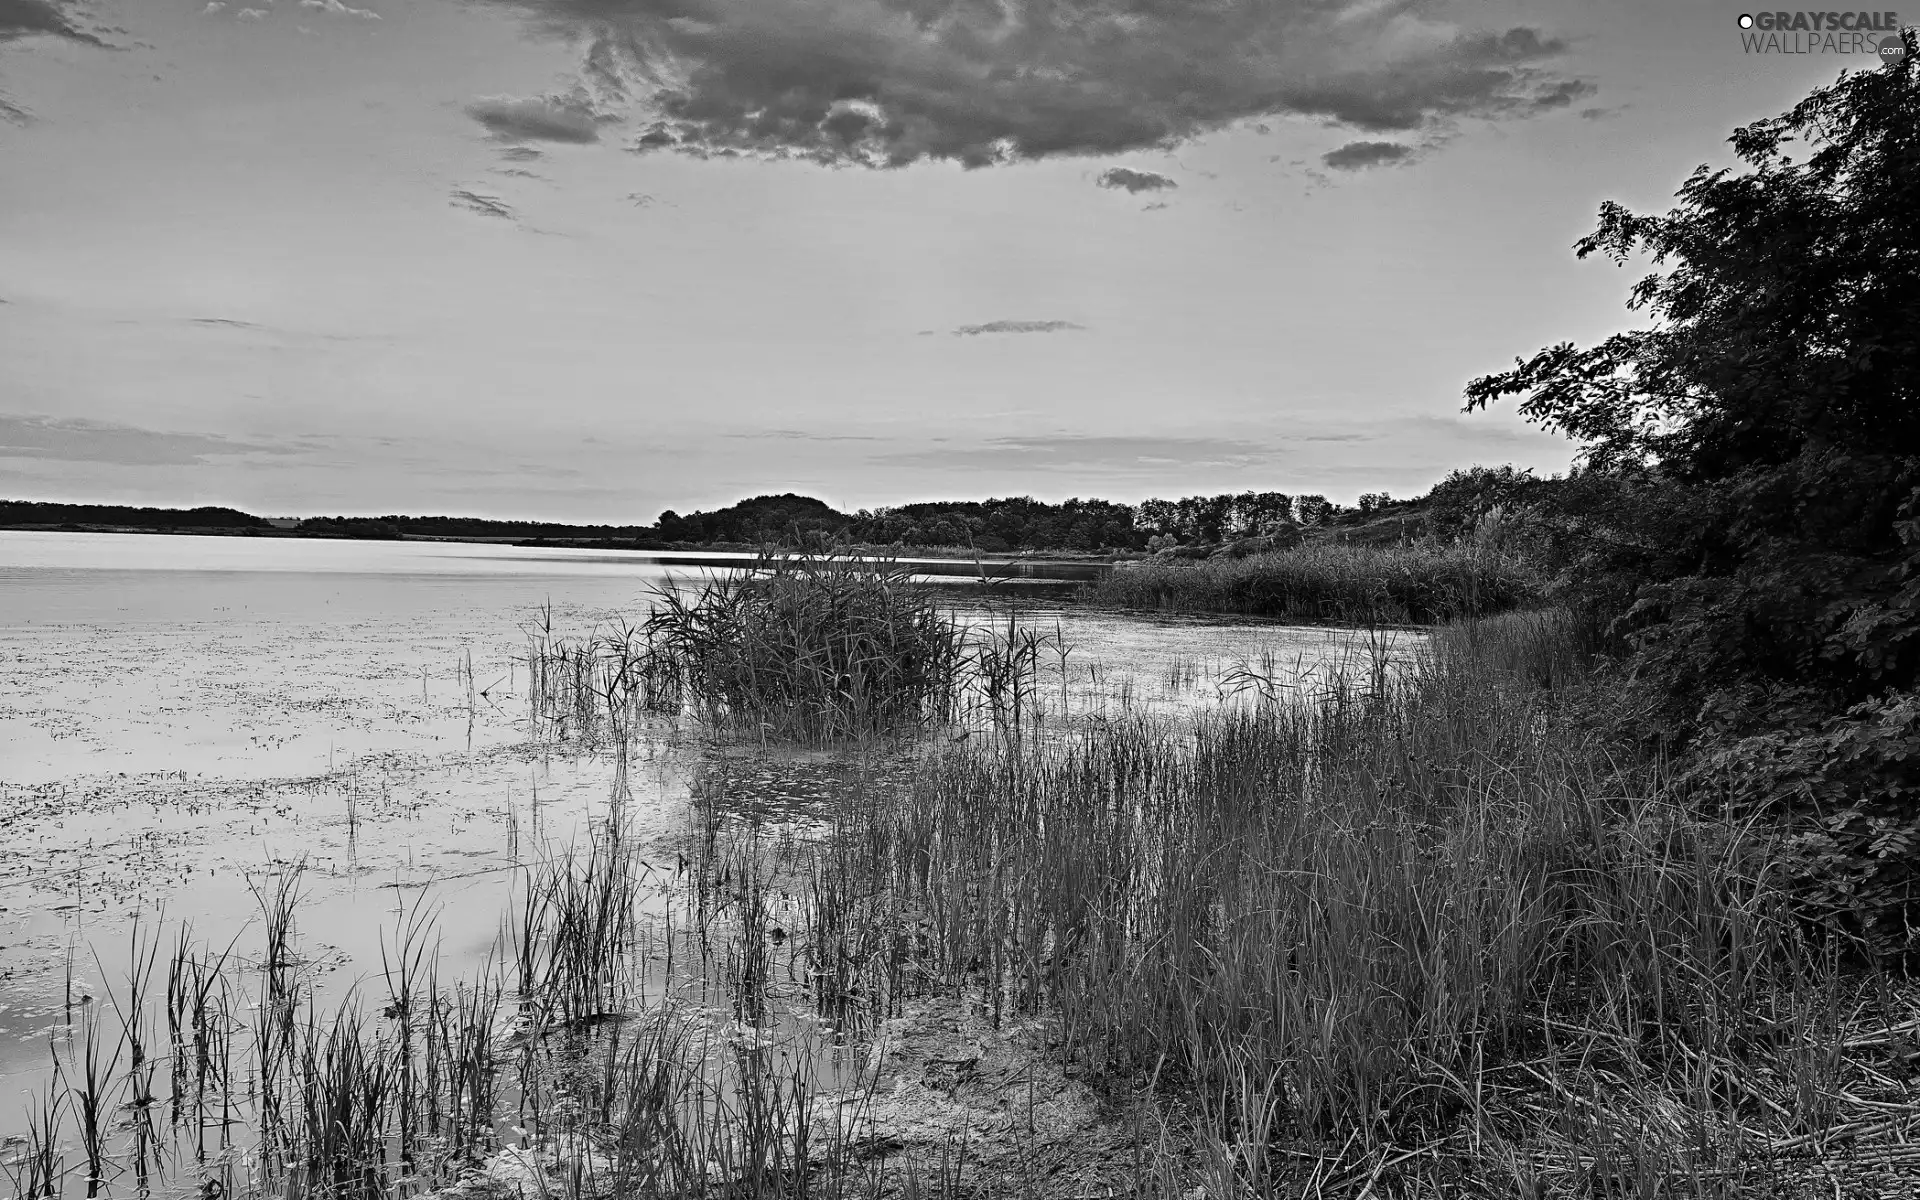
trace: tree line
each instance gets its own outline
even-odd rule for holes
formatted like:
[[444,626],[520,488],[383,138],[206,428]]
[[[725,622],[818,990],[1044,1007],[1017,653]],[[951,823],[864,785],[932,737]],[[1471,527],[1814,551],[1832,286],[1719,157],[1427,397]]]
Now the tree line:
[[[983,552],[1136,550],[1159,544],[1216,544],[1237,539],[1267,537],[1287,530],[1354,526],[1392,512],[1419,510],[1422,499],[1394,500],[1383,492],[1364,495],[1357,506],[1343,507],[1318,494],[1244,491],[1170,499],[1153,498],[1134,505],[1076,497],[1056,504],[1024,496],[963,501],[932,501],[842,512],[817,499],[790,493],[751,497],[720,509],[690,513],[664,512],[647,534],[662,541],[690,543],[793,544],[822,535],[862,544],[975,549]],[[1473,468],[1450,476],[1434,493],[1460,494],[1464,486],[1455,481],[1514,469]]]
[[[1519,478],[1511,467],[1455,471],[1427,496],[1396,501],[1383,492],[1363,495],[1356,506],[1340,506],[1322,495],[1248,491],[1148,500],[1134,505],[1076,497],[1056,504],[1024,496],[978,500],[932,501],[842,512],[815,498],[790,493],[751,497],[716,510],[680,514],[668,509],[653,524],[576,524],[447,516],[318,516],[279,530],[297,535],[369,539],[415,537],[603,540],[648,545],[694,544],[796,545],[819,536],[863,544],[923,548],[972,548],[983,552],[1136,550],[1164,545],[1203,545],[1270,536],[1292,529],[1348,529],[1392,513],[1421,514],[1433,500],[1449,505],[1443,526],[1451,534],[1471,525],[1470,506],[1514,490],[1487,481]],[[188,510],[0,500],[0,526],[66,526],[270,532],[277,528],[266,519],[231,508],[205,507]]]

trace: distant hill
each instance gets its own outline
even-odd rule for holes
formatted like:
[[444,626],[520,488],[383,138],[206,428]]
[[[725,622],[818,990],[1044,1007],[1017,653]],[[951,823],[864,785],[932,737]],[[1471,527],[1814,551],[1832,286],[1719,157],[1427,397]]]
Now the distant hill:
[[810,534],[846,536],[854,518],[815,498],[787,493],[752,497],[712,512],[696,512],[683,517],[672,510],[663,512],[650,534],[663,541],[682,542],[787,543]]

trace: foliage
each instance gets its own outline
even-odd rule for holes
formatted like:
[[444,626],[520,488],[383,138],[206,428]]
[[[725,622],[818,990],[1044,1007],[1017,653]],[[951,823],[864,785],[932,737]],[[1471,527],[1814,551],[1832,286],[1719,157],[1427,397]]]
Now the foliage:
[[1056,505],[1026,497],[978,501],[939,501],[860,511],[850,523],[849,535],[859,541],[881,544],[1039,550],[1058,549],[1084,551],[1112,548],[1138,548],[1146,537],[1137,530],[1133,513],[1127,506],[1102,500],[1073,498]]
[[1135,523],[1149,534],[1214,544],[1228,537],[1258,536],[1295,521],[1296,499],[1285,492],[1245,492],[1206,496],[1192,496],[1173,501],[1152,498],[1135,507]]
[[1428,531],[1443,540],[1453,540],[1470,534],[1482,519],[1495,510],[1511,511],[1527,505],[1542,492],[1541,482],[1528,470],[1516,470],[1511,464],[1493,468],[1476,465],[1470,468],[1452,471],[1426,494],[1424,507]]
[[[1584,470],[1544,496],[1543,509],[1571,557],[1571,577],[1616,611],[1638,675],[1668,700],[1658,726],[1697,757],[1701,787],[1732,790],[1729,800],[1794,819],[1815,907],[1888,950],[1887,930],[1906,925],[1912,766],[1892,731],[1906,729],[1920,678],[1920,84],[1911,31],[1907,59],[1819,89],[1787,114],[1739,129],[1730,140],[1746,171],[1700,169],[1679,189],[1679,205],[1664,216],[1639,216],[1610,201],[1576,252],[1624,262],[1645,253],[1659,269],[1634,286],[1628,305],[1650,321],[1583,350],[1563,343],[1467,387],[1468,410],[1518,393],[1522,416],[1581,440]],[[1799,162],[1787,152],[1803,141],[1811,151]]]

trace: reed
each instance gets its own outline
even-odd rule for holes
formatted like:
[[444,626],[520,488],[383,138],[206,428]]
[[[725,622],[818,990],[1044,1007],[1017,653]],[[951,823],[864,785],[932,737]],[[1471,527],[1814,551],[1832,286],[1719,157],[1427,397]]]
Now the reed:
[[632,954],[636,949],[635,904],[639,884],[631,854],[617,818],[596,829],[584,854],[574,846],[539,864],[525,876],[517,923],[510,930],[522,1005],[537,1007],[543,1020],[576,1027],[618,1013],[626,1001]]
[[56,1062],[66,1086],[67,1106],[74,1115],[86,1162],[86,1196],[95,1198],[106,1181],[108,1164],[107,1139],[125,1081],[116,1073],[126,1044],[124,1037],[115,1037],[110,1050],[104,1048],[98,1008],[90,1006],[81,1021],[81,1040],[72,1065]]
[[1233,613],[1306,623],[1389,624],[1432,624],[1492,614],[1539,603],[1545,581],[1521,558],[1474,545],[1378,547],[1322,542],[1240,558],[1193,561],[1146,561],[1117,568],[1082,590],[1083,599],[1102,606],[1160,611]]
[[965,654],[963,632],[926,594],[911,587],[906,567],[834,554],[763,555],[753,569],[725,574],[687,592],[670,586],[656,591],[656,609],[644,627],[650,646],[704,714],[717,722],[808,741],[844,740],[942,719],[950,710]]
[[25,1112],[25,1129],[18,1151],[4,1160],[17,1200],[41,1200],[61,1195],[64,1178],[60,1146],[62,1103],[65,1095],[51,1079],[38,1094],[29,1097]]

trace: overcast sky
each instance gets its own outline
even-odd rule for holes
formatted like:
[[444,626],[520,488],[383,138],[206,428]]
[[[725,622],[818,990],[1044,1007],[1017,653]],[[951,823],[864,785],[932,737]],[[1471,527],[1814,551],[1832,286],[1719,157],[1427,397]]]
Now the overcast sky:
[[626,522],[793,489],[845,507],[1010,494],[1138,499],[1234,489],[1411,494],[1474,462],[1564,470],[1570,447],[1503,412],[1460,416],[1462,384],[1551,342],[1593,340],[1623,326],[1631,272],[1570,253],[1605,198],[1660,212],[1695,165],[1728,163],[1727,133],[1788,105],[1857,59],[1745,54],[1733,2],[1661,0],[1439,3],[1372,0],[0,0],[0,498],[240,507],[265,514],[428,512]]

